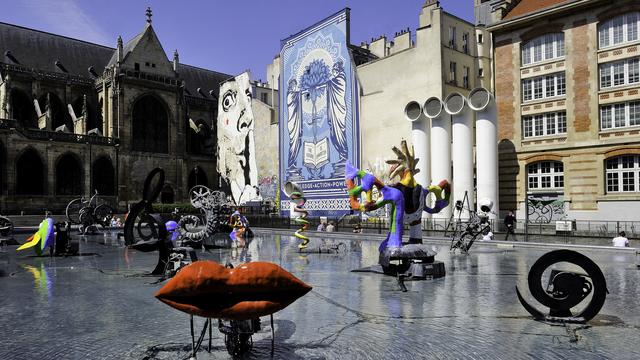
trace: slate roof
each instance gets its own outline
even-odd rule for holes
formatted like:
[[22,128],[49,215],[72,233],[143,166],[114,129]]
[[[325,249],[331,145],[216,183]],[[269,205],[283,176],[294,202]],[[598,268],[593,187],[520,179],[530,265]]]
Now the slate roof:
[[[19,61],[21,66],[52,72],[62,72],[55,64],[56,59],[61,62],[70,74],[89,77],[88,67],[94,66],[96,73],[101,74],[106,66],[115,64],[117,54],[114,48],[104,46],[80,40],[14,25],[0,22],[0,62],[11,64],[14,63],[4,55],[6,50],[10,50],[13,56]],[[231,75],[180,63],[178,67],[179,78],[185,82],[185,87],[188,91],[188,95],[212,100],[218,97],[220,83],[232,77]],[[137,44],[148,29],[146,28],[123,46],[123,54],[125,58]],[[197,91],[198,87],[202,89],[204,96],[200,95]],[[208,93],[213,90],[213,97]]]
[[[136,46],[145,33],[146,31],[146,26],[145,29],[133,38],[123,45],[123,61],[127,56]],[[116,64],[117,60],[117,54],[115,50],[115,48],[110,59],[107,65],[107,66],[111,66]]]
[[[178,68],[179,77],[185,82],[185,89],[188,90],[188,95],[204,98],[211,100],[218,98],[220,83],[225,81],[233,77],[233,75],[226,74],[179,63]],[[202,89],[203,96],[197,92],[198,87]],[[213,98],[208,92],[213,89]]]
[[576,0],[522,0],[514,7],[504,16],[503,20],[509,20],[518,17],[537,12],[544,9],[563,3],[571,2]]
[[87,42],[80,40],[14,25],[0,22],[0,61],[13,65],[13,61],[4,56],[7,49],[19,61],[21,66],[39,69],[44,71],[64,73],[54,64],[56,60],[60,61],[70,74],[90,78],[88,67],[93,66],[97,74],[101,74],[110,56],[114,53],[115,49],[109,47]]

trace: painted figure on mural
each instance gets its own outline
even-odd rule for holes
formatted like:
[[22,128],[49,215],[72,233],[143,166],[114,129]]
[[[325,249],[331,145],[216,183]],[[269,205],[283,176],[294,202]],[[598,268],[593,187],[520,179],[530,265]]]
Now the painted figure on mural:
[[[359,87],[349,46],[349,12],[345,9],[282,41],[280,56],[280,104],[280,116],[283,120],[279,129],[280,148],[279,185],[279,201],[287,202],[292,199],[283,195],[283,185],[289,181],[297,183],[305,192],[309,210],[315,216],[323,215],[338,216],[350,211],[348,199],[345,195],[343,185],[347,160],[359,167],[359,113],[358,99]],[[285,203],[280,210],[284,213],[288,207]]]
[[249,74],[246,72],[220,85],[220,92],[218,118],[218,171],[221,177],[221,187],[225,192],[230,193],[235,204],[239,205],[251,200],[259,200],[257,186],[258,182],[255,155],[254,126],[254,119],[251,106],[252,94],[249,78]]
[[[306,58],[301,62],[306,64],[298,73],[298,77],[289,79],[287,90],[287,100],[289,143],[288,165],[287,172],[290,179],[322,179],[337,176],[342,176],[344,172],[344,162],[348,157],[347,131],[346,127],[347,117],[347,80],[343,59],[332,59],[328,56],[319,58]],[[302,159],[297,159],[302,148]],[[330,169],[324,171],[329,164]],[[303,172],[299,169],[304,166]],[[336,149],[333,153],[331,148]]]
[[339,155],[339,161],[343,162],[347,159],[348,151],[346,136],[346,76],[343,63],[340,59],[332,66],[332,76],[327,85],[328,117],[331,133],[332,142]]
[[300,148],[300,139],[302,135],[302,128],[300,110],[300,102],[297,82],[296,79],[291,79],[288,84],[287,95],[288,119],[287,124],[289,135],[289,141],[288,172],[291,177],[299,177],[299,172],[297,168],[296,161]]

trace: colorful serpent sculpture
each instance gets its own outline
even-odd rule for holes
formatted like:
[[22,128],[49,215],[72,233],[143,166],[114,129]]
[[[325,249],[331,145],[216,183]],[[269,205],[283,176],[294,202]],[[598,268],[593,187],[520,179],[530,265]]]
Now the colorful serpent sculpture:
[[301,249],[306,248],[310,240],[307,236],[301,234],[309,228],[309,221],[307,220],[308,212],[304,207],[306,200],[302,191],[298,185],[292,182],[287,182],[285,185],[285,194],[290,197],[291,201],[290,206],[290,217],[293,218],[296,224],[300,225],[300,228],[293,234],[298,238],[302,240],[302,243],[297,246]]

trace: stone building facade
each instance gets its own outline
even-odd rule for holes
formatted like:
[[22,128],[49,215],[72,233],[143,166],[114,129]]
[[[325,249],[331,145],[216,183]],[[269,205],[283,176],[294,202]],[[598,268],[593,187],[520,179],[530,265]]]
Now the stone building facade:
[[113,204],[123,207],[140,199],[143,181],[150,170],[161,166],[166,172],[166,183],[159,200],[168,203],[187,201],[189,188],[197,184],[216,187],[215,128],[219,84],[232,76],[226,74],[182,64],[176,51],[170,61],[154,31],[149,13],[143,31],[125,44],[119,37],[116,49],[0,22],[0,210],[11,213],[22,212],[62,211],[70,199],[97,191]]
[[[481,86],[491,89],[490,48],[490,42],[484,29],[448,13],[440,6],[438,1],[425,1],[419,15],[419,25],[415,32],[415,39],[409,29],[398,32],[392,41],[383,36],[360,46],[372,52],[376,59],[357,65],[357,72],[361,87],[361,110],[362,164],[378,172],[386,170],[385,160],[389,158],[391,147],[398,146],[401,138],[411,140],[411,123],[404,118],[404,108],[411,100],[422,104],[432,96],[444,100],[451,92],[459,92],[466,97],[472,88]],[[429,159],[421,163],[429,164]]]
[[526,209],[530,221],[547,222],[560,218],[584,220],[636,220],[640,209],[640,33],[640,7],[637,1],[599,1],[523,0],[504,2],[508,6],[496,7],[492,18],[499,20],[488,28],[493,34],[495,53],[495,92],[497,101],[499,125],[500,193],[501,209],[516,209],[518,218],[524,218]]

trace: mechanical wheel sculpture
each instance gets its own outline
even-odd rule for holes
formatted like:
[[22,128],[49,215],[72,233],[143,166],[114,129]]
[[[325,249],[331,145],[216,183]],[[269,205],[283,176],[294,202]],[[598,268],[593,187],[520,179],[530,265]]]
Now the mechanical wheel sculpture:
[[192,206],[201,211],[205,218],[205,227],[198,231],[193,231],[199,223],[198,217],[191,215],[186,215],[181,218],[178,223],[180,233],[189,243],[200,242],[211,236],[220,230],[221,225],[220,221],[222,209],[229,206],[225,192],[219,191],[214,191],[205,186],[197,185],[190,190],[190,199]]
[[114,211],[112,207],[106,204],[97,205],[98,199],[98,192],[96,191],[92,197],[87,202],[84,197],[72,200],[67,206],[65,212],[67,218],[70,223],[80,225],[80,232],[85,233],[90,228],[94,228],[98,225],[104,228],[109,226],[114,213]]
[[13,233],[14,227],[13,223],[12,222],[9,218],[4,216],[0,216],[0,237],[11,237]]
[[[585,323],[597,315],[604,303],[608,292],[604,275],[598,266],[589,258],[577,252],[569,250],[555,250],[544,255],[535,262],[528,275],[528,286],[533,297],[541,304],[549,308],[550,312],[546,315],[525,301],[517,287],[516,291],[519,300],[525,309],[537,320],[542,320],[554,322]],[[542,278],[546,270],[556,264],[563,262],[573,264],[583,269],[586,274],[568,271],[551,269],[548,284],[545,289],[542,284]],[[574,314],[571,309],[581,304],[592,293],[591,299],[583,309]]]

